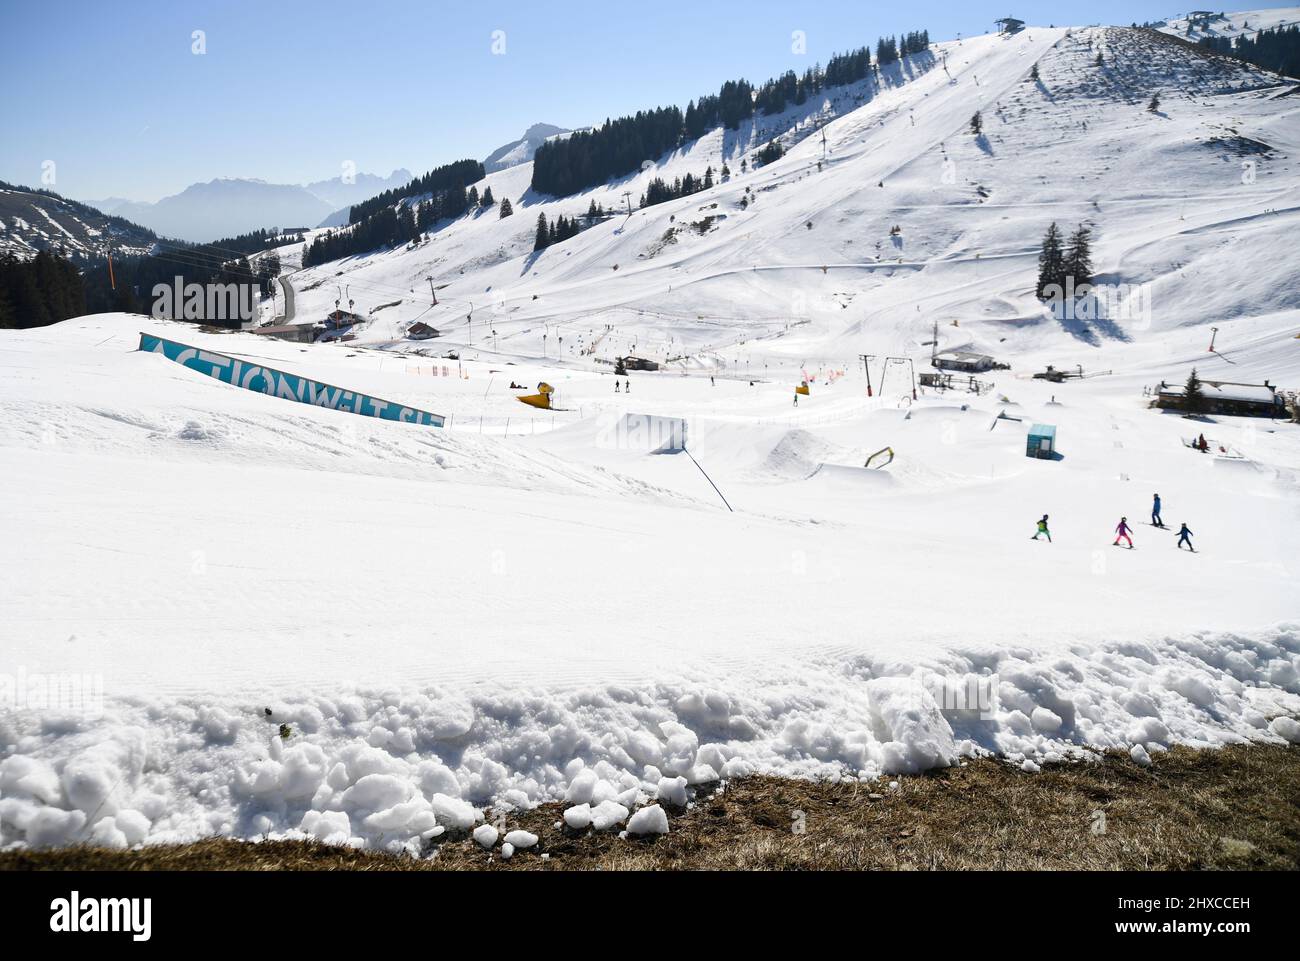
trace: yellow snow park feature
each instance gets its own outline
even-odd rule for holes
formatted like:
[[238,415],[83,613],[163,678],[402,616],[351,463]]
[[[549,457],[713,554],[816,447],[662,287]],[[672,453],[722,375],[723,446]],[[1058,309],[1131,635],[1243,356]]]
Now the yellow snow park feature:
[[517,397],[518,400],[531,406],[543,409],[551,409],[551,399],[553,392],[552,386],[545,382],[538,383],[538,393],[531,395],[526,395]]
[[795,387],[795,393],[806,396],[810,395],[810,388],[806,382]]

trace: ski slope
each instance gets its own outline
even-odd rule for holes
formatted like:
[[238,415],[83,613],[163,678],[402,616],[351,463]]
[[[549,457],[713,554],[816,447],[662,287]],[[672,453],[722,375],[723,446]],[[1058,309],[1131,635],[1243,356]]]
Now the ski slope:
[[[662,777],[700,783],[753,771],[864,780],[994,751],[1025,767],[1114,747],[1142,760],[1169,745],[1295,739],[1300,708],[1300,613],[1294,588],[1300,515],[1300,425],[1228,416],[1196,422],[1148,409],[1144,389],[1189,375],[1300,388],[1300,307],[1295,259],[1297,99],[1264,72],[1217,63],[1126,29],[1033,30],[940,45],[866,88],[741,131],[709,135],[627,182],[564,200],[527,196],[528,165],[489,175],[494,195],[524,198],[513,219],[484,214],[440,229],[421,247],[350,259],[292,276],[299,320],[323,314],[344,284],[365,309],[387,303],[354,343],[306,346],[123,315],[100,315],[0,337],[0,469],[20,496],[0,502],[0,649],[5,679],[91,675],[102,683],[102,703],[0,712],[0,844],[141,843],[205,836],[312,836],[397,850],[418,850],[441,829],[466,827],[490,805],[615,799],[630,809],[657,796]],[[450,416],[448,430],[370,420],[240,390],[134,349],[141,329]],[[1149,317],[1057,322],[1032,297],[1037,243],[1050,220],[1095,227],[1100,277],[1149,287]],[[734,177],[712,191],[608,221],[534,257],[530,239],[538,211],[571,213],[725,158]],[[936,321],[941,347],[986,350],[1011,364],[984,393],[913,391],[905,365],[871,366],[871,396],[858,354],[906,356],[925,371]],[[687,418],[690,454],[652,454],[653,439],[625,429],[627,414]],[[615,393],[610,360],[633,348],[666,364]],[[797,120],[785,158],[742,176],[739,159]],[[1037,421],[1058,426],[1059,460],[1025,458],[1026,429]],[[1144,522],[1157,491],[1168,523],[1195,531],[1196,554]],[[536,411],[514,399],[543,379],[557,387],[558,411]],[[1057,385],[1030,378],[1048,364],[1098,375]],[[417,315],[445,332],[435,341],[404,341],[401,331]],[[1268,145],[1247,184],[1238,155],[1246,140]],[[1136,527],[1134,551],[1111,545],[1121,515]],[[1053,544],[1030,539],[1041,514],[1050,514]],[[888,467],[864,469],[868,454],[893,447]],[[978,711],[956,696],[972,688],[990,695]],[[984,116],[984,140],[966,131],[975,108]],[[1185,446],[1199,432],[1214,443],[1208,455]],[[806,371],[811,394],[792,401]]]

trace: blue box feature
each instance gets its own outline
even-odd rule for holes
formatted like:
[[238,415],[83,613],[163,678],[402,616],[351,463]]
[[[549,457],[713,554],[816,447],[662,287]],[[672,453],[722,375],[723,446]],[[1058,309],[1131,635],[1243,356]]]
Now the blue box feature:
[[1029,428],[1026,453],[1028,457],[1052,459],[1056,452],[1056,426],[1050,425],[1034,424]]

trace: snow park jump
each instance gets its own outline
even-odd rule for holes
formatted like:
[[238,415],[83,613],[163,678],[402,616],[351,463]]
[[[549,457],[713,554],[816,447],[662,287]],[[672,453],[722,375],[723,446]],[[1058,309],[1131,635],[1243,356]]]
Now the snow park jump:
[[357,392],[347,390],[208,350],[193,347],[141,332],[139,351],[157,353],[184,366],[231,385],[285,399],[344,412],[387,420],[438,427],[444,427],[444,417]]

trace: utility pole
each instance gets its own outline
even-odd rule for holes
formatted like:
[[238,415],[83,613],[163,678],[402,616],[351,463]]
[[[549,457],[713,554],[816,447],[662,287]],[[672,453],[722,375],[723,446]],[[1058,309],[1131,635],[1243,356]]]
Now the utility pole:
[[870,377],[870,362],[875,359],[877,355],[865,355],[859,355],[864,364],[867,379],[868,397],[874,396]]
[[434,286],[433,277],[428,278],[430,284],[431,290],[432,302],[433,306],[438,306],[436,295],[436,290]]
[[1215,341],[1217,337],[1218,327],[1211,327],[1212,337],[1210,345],[1208,349],[1209,352],[1215,352]]

